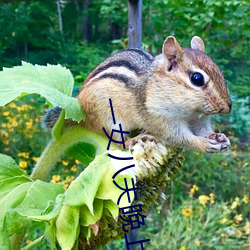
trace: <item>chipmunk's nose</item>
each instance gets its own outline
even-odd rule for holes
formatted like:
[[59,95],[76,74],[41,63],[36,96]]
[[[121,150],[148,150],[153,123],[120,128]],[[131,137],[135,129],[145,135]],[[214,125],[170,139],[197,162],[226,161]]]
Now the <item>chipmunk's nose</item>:
[[219,113],[223,114],[227,114],[231,112],[232,107],[232,103],[230,100],[224,107],[219,110]]

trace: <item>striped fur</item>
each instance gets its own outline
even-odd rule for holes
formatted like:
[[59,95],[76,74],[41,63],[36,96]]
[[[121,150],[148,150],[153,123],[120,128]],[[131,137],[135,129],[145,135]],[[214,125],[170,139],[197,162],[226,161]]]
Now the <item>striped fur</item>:
[[[168,37],[163,44],[163,54],[154,57],[144,51],[137,49],[126,49],[112,55],[94,69],[89,75],[79,93],[78,98],[88,117],[83,126],[101,133],[104,126],[108,133],[113,129],[118,129],[118,123],[122,124],[124,130],[141,129],[147,131],[163,143],[181,147],[195,147],[205,151],[212,152],[220,151],[222,147],[226,148],[230,144],[221,145],[226,141],[224,137],[223,142],[210,142],[208,138],[213,132],[208,115],[214,113],[229,113],[231,109],[231,104],[225,80],[217,65],[203,52],[205,48],[203,41],[198,37],[193,38],[191,44],[192,48],[181,48],[177,41],[174,37]],[[205,84],[200,87],[193,84],[190,79],[190,73],[199,72],[204,76]],[[113,125],[109,102],[111,97],[117,123]],[[118,136],[113,138],[119,140]]]

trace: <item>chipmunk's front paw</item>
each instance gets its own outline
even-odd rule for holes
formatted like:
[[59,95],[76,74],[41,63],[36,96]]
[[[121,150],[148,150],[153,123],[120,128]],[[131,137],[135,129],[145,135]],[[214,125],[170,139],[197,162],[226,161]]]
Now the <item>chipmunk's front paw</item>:
[[138,143],[143,146],[147,140],[150,141],[156,142],[156,141],[155,137],[152,136],[148,134],[141,134],[137,136],[128,140],[125,142],[126,146],[127,149],[128,147],[130,151],[131,151],[134,145]]
[[230,142],[229,140],[224,134],[220,133],[213,133],[215,134],[211,134],[208,139],[208,147],[206,151],[209,152],[218,152],[227,150],[230,146]]

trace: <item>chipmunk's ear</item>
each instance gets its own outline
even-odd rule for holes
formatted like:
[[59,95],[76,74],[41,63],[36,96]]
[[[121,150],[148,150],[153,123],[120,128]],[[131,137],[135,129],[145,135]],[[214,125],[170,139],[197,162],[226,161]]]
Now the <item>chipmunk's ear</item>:
[[205,46],[203,41],[200,37],[196,36],[194,36],[191,41],[191,48],[194,49],[199,50],[203,52],[205,51]]
[[162,49],[162,52],[165,57],[171,62],[173,61],[177,61],[181,60],[184,52],[183,51],[176,39],[175,37],[171,36],[169,36],[164,42]]

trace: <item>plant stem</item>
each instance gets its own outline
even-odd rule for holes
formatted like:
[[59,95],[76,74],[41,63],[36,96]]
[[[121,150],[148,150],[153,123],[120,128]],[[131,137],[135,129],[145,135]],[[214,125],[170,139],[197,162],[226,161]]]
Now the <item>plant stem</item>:
[[11,245],[11,249],[14,250],[20,250],[24,236],[25,236],[26,226],[23,230],[23,233],[19,234],[14,234],[10,239]]
[[40,179],[41,180],[46,180],[46,179],[58,160],[59,160],[62,154],[71,146],[79,142],[84,142],[92,144],[96,147],[96,156],[105,152],[108,144],[107,138],[101,135],[91,131],[79,125],[75,125],[64,130],[60,138],[52,138],[44,151],[38,161],[30,177],[34,180]]

